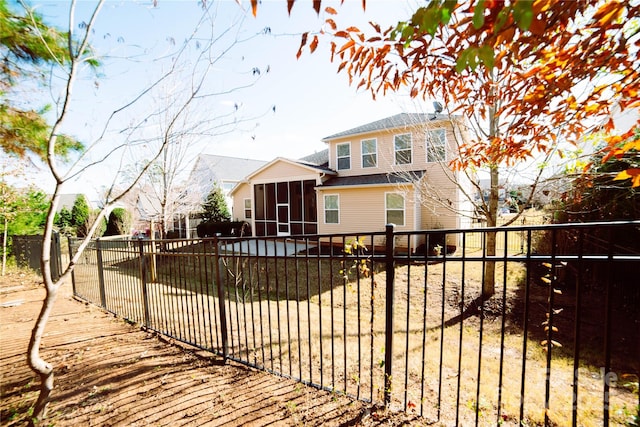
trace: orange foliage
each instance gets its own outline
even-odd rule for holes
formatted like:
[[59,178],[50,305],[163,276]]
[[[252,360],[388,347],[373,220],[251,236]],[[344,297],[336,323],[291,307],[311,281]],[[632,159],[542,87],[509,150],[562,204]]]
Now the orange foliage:
[[[458,2],[431,1],[427,6],[418,8],[410,19],[386,29],[372,23],[369,34],[348,25],[339,30],[334,17],[329,23],[330,37],[343,40],[332,51],[332,59],[339,62],[339,72],[347,73],[350,81],[370,91],[373,96],[407,88],[412,96],[442,100],[453,114],[462,115],[477,123],[491,120],[492,124],[461,149],[461,156],[454,161],[454,167],[508,164],[528,158],[536,151],[547,152],[560,140],[577,143],[585,133],[601,122],[610,129],[613,108],[640,108],[640,68],[637,54],[640,49],[637,21],[640,17],[640,3],[595,0],[569,1],[538,0],[532,1],[471,0]],[[610,143],[611,156],[624,154],[631,148]],[[637,172],[627,171],[626,177],[633,180],[633,185],[640,185]],[[308,41],[303,37],[299,55]]]
[[[577,143],[583,135],[599,122],[607,132],[613,131],[612,108],[640,108],[640,73],[637,56],[640,46],[637,21],[640,17],[640,4],[622,1],[574,0],[515,0],[508,3],[503,0],[470,0],[458,2],[431,1],[426,7],[419,7],[410,19],[386,30],[371,22],[373,34],[368,35],[352,25],[340,30],[333,17],[325,20],[333,38],[344,39],[342,43],[331,42],[331,60],[339,62],[338,72],[347,72],[350,82],[371,91],[372,96],[408,87],[412,97],[442,99],[449,107],[449,111],[476,121],[491,121],[492,125],[461,148],[461,156],[452,162],[453,167],[511,164],[532,156],[535,151],[547,152],[560,140]],[[631,150],[638,150],[637,143],[620,145],[621,140],[612,135],[607,141],[609,151],[604,158],[621,157]],[[634,186],[640,186],[640,177],[634,168],[619,174],[618,179],[631,179]],[[302,35],[298,58],[308,42],[308,32]],[[309,46],[312,53],[318,47],[318,37],[314,36]],[[320,12],[321,0],[312,0],[314,11]],[[251,0],[253,14],[257,14],[258,0]],[[326,7],[327,15],[338,15],[334,8]],[[287,0],[289,14],[296,0]],[[595,84],[606,75],[609,81],[603,84]],[[639,122],[630,132],[635,132],[640,126]],[[579,96],[573,93],[580,86]]]

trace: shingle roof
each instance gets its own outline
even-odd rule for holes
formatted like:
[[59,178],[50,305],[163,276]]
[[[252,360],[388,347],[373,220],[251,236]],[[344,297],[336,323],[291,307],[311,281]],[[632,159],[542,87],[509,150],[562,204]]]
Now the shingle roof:
[[436,120],[451,120],[448,115],[429,113],[431,114],[419,113],[402,113],[379,120],[328,136],[322,139],[322,141],[326,142],[330,140],[342,137],[361,134],[381,130],[389,129],[404,128]]
[[321,166],[325,166],[328,165],[329,159],[329,152],[328,148],[323,150],[319,151],[301,158],[298,160],[308,163]]
[[292,161],[296,163],[319,171],[325,173],[336,174],[336,172],[328,167],[328,162],[323,164],[316,164],[299,160],[294,160]]
[[206,175],[208,179],[218,180],[239,181],[257,169],[265,165],[266,161],[206,154],[200,154],[194,167],[192,174],[197,173]]
[[423,169],[419,171],[412,171],[374,174],[368,175],[363,175],[340,177],[333,177],[322,184],[322,187],[351,186],[376,185],[381,184],[405,184],[414,182],[419,180],[424,176],[425,172]]

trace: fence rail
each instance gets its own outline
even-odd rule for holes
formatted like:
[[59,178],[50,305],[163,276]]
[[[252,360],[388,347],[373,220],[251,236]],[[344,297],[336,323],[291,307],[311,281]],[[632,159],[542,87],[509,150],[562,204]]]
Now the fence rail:
[[[74,273],[74,292],[82,298],[152,330],[244,364],[324,389],[421,415],[427,420],[459,425],[624,425],[637,416],[640,366],[640,284],[640,221],[633,222],[532,226],[486,229],[395,232],[391,226],[379,233],[273,238],[119,241],[96,240],[86,250]],[[507,249],[516,236],[523,249],[514,251]],[[486,248],[495,236],[497,251]],[[483,244],[480,250],[474,244],[477,234]],[[458,243],[441,248],[443,233],[447,243]],[[493,277],[493,295],[486,291]]]

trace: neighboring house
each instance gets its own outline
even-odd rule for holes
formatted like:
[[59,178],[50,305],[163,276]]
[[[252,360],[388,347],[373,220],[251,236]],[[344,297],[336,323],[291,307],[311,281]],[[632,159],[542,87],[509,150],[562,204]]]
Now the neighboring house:
[[232,200],[229,194],[231,190],[249,174],[267,163],[264,161],[242,158],[231,157],[206,154],[200,154],[196,160],[193,168],[187,181],[190,188],[195,189],[202,194],[203,202],[206,197],[216,185],[221,187],[227,199],[228,206],[231,210]]
[[[71,212],[75,203],[76,198],[84,194],[78,193],[72,194],[60,194],[57,208],[55,213],[59,213],[64,207],[70,212]],[[85,198],[90,209],[93,209],[93,205],[85,194]]]
[[160,199],[156,197],[152,189],[148,188],[142,188],[136,196],[134,222],[134,229],[144,231],[150,227],[151,220],[157,224],[161,219],[161,206]]
[[200,221],[199,216],[203,202],[216,185],[222,188],[232,217],[239,216],[232,212],[233,206],[230,191],[250,173],[266,164],[266,162],[258,160],[205,154],[200,154],[197,159],[187,181],[186,191],[182,199],[190,201],[189,214],[181,216],[182,220],[175,222],[174,229],[179,229],[182,235],[193,237],[197,236],[195,230]]
[[[459,175],[449,169],[448,163],[456,146],[456,138],[463,137],[454,131],[449,116],[429,114],[400,114],[326,137],[327,150],[299,160],[277,158],[249,175],[233,189],[235,219],[251,221],[253,234],[257,236],[282,236],[297,234],[363,233],[384,230],[385,224],[394,223],[397,231],[463,227],[462,217],[456,212],[462,208],[460,191],[456,183]],[[437,204],[429,199],[430,192],[437,193]],[[412,247],[416,247],[424,242],[414,241]]]

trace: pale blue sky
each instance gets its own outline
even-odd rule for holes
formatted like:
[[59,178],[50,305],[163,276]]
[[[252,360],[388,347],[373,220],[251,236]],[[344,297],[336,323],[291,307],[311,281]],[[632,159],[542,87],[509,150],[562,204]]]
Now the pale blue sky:
[[[302,32],[320,30],[326,15],[317,16],[309,1],[298,0],[289,18],[285,1],[267,0],[261,2],[257,19],[248,13],[241,28],[240,38],[261,32],[267,26],[271,32],[231,50],[206,79],[214,91],[244,83],[252,76],[251,69],[258,66],[263,76],[255,86],[212,99],[200,105],[194,117],[205,117],[226,112],[235,104],[241,105],[240,112],[246,117],[265,114],[229,134],[195,140],[192,151],[229,156],[270,160],[276,157],[297,158],[323,149],[322,137],[404,111],[431,110],[430,102],[423,107],[414,105],[407,97],[393,95],[373,101],[370,94],[349,86],[346,74],[336,74],[338,64],[329,62],[328,37],[314,54],[305,53],[298,61],[295,56]],[[92,42],[103,62],[98,78],[87,73],[74,94],[75,100],[65,130],[84,141],[93,141],[100,133],[109,114],[154,80],[167,62],[157,59],[165,53],[174,52],[195,26],[201,11],[196,0],[158,0],[158,7],[152,7],[151,1],[122,1],[108,0],[101,13]],[[366,26],[368,21],[375,21],[384,26],[410,16],[412,0],[367,0],[367,10],[363,12],[360,1],[348,1],[341,7],[339,1],[324,0],[323,7],[330,5],[339,10],[336,22]],[[34,1],[30,3],[51,23],[66,28],[68,24],[68,1]],[[234,0],[208,1],[218,8],[214,31],[226,28],[242,11],[241,7],[250,8],[250,1],[244,0],[240,5]],[[147,103],[123,115],[117,116],[107,135],[109,142],[117,139],[122,128],[132,124],[153,107]],[[64,192],[87,191],[105,183],[107,174],[114,168],[109,165],[72,183]],[[94,5],[94,1],[80,0],[76,25],[83,20]],[[268,66],[271,72],[263,74]]]

